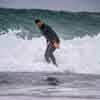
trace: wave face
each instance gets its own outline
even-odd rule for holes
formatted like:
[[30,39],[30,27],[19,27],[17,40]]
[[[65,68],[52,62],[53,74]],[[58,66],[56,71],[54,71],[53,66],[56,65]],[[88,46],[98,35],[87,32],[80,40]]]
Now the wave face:
[[57,68],[51,64],[48,65],[45,61],[43,55],[45,51],[45,46],[43,45],[46,45],[45,39],[42,37],[33,37],[32,40],[26,40],[28,39],[23,40],[23,39],[16,36],[15,34],[16,34],[21,31],[16,30],[18,31],[9,31],[7,34],[0,36],[0,71],[47,71],[53,72],[54,71],[61,72],[70,71],[68,72],[83,73],[100,74],[100,35],[92,37],[88,36],[86,36],[83,38],[76,38],[72,40],[67,40],[61,39],[61,44],[60,49],[56,50],[55,55],[56,56],[59,67]]
[[[82,12],[78,13],[68,12],[64,12],[58,11],[60,12],[45,10],[30,10],[0,9],[0,71],[51,71],[51,72],[55,71],[59,71],[63,72],[66,71],[79,73],[83,73],[100,74],[100,23],[100,13],[94,13]],[[33,20],[33,17],[42,19],[43,20],[52,27],[56,30],[61,39],[61,46],[59,50],[56,50],[55,55],[57,59],[58,65],[59,63],[59,68],[57,68],[51,64],[49,66],[45,61],[43,55],[45,51],[45,44],[46,46],[45,40],[41,35],[39,31],[36,27]]]
[[24,37],[26,36],[30,39],[35,36],[39,36],[41,35],[37,29],[34,23],[33,18],[33,17],[42,19],[44,21],[48,24],[55,29],[58,34],[65,39],[71,39],[75,37],[82,37],[86,35],[91,35],[89,36],[97,35],[100,31],[100,13],[96,13],[82,12],[78,13],[68,12],[57,11],[59,12],[54,11],[44,10],[25,10],[5,9],[1,8],[0,11],[0,31],[3,32],[1,31],[7,32],[9,28],[10,29],[15,30],[15,29],[19,29],[23,32],[19,33]]

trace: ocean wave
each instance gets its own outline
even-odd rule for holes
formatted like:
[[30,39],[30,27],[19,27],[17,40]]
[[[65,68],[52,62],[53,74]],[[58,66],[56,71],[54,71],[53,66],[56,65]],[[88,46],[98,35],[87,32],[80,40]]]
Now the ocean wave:
[[46,42],[44,38],[45,37],[33,37],[32,40],[23,39],[19,37],[17,37],[14,33],[14,32],[16,33],[20,31],[11,31],[6,34],[0,36],[0,71],[39,71],[48,71],[52,72],[55,71],[59,71],[63,72],[68,71],[78,73],[87,73],[96,74],[100,74],[100,36],[99,32],[98,35],[93,37],[88,36],[88,35],[82,38],[75,38],[71,40],[65,40],[61,38],[61,44],[60,49],[56,50],[55,54],[59,67],[57,68],[51,64],[47,64],[44,59],[44,54],[46,47]]
[[40,10],[36,9],[30,10],[6,9],[1,9],[0,7],[0,31],[3,31],[8,32],[8,29],[12,29],[13,30],[18,29],[16,30],[21,29],[23,33],[26,33],[23,35],[27,35],[30,39],[30,37],[40,36],[40,32],[36,29],[36,25],[35,27],[33,16],[35,18],[39,18],[45,22],[45,23],[50,25],[57,33],[60,36],[66,39],[72,39],[76,37],[82,37],[86,35],[92,36],[97,35],[100,31],[100,13],[96,13],[82,12],[66,12],[58,11]]

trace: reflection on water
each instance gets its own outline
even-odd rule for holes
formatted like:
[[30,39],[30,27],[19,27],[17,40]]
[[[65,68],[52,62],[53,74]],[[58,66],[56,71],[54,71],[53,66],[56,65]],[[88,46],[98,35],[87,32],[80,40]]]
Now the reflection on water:
[[82,99],[86,100],[90,99],[97,100],[95,99],[100,99],[100,76],[98,75],[87,75],[83,74],[65,73],[42,73],[34,72],[36,73],[28,72],[1,72],[0,75],[0,96],[24,96],[41,97],[63,97],[70,98],[79,100]]

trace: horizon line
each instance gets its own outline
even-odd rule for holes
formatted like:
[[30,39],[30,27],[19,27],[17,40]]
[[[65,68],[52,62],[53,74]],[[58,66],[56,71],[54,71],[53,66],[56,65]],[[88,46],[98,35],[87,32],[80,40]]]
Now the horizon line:
[[41,8],[16,8],[4,7],[0,7],[0,9],[6,9],[19,10],[45,10],[58,12],[70,12],[77,13],[82,12],[87,13],[85,12],[90,13],[100,13],[100,11],[92,11],[80,10],[75,11],[71,10],[57,10],[53,9]]

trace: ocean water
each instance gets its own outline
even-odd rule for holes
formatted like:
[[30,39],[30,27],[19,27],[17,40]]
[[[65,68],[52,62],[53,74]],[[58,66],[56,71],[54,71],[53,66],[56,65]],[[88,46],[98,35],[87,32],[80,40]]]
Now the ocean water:
[[61,100],[63,99],[68,100],[99,100],[100,98],[100,84],[99,86],[100,80],[100,75],[96,75],[82,74],[68,73],[70,72],[62,73],[57,72],[53,73],[46,73],[28,72],[1,72],[0,75],[0,98],[5,98],[4,100],[8,99],[14,100],[12,99],[17,100],[13,98],[19,98],[18,100],[30,100],[35,98],[35,100],[40,100],[41,98],[45,100],[48,99]]
[[[100,13],[80,12],[66,12],[60,11],[38,10],[26,10],[4,9],[0,8],[0,100],[41,100],[63,100],[61,99],[68,100],[99,100],[100,98],[100,60]],[[35,25],[33,19],[35,18],[40,18],[52,27],[56,31],[59,36],[61,41],[60,48],[56,50],[55,54],[59,67],[55,67],[52,63],[47,65],[44,58],[44,54],[46,47],[46,43],[45,39]]]
[[0,30],[1,32],[4,31],[8,32],[8,29],[15,30],[21,30],[20,36],[22,36],[24,38],[26,35],[30,40],[33,37],[37,36],[41,36],[40,32],[36,27],[34,23],[34,18],[39,18],[44,21],[44,22],[48,24],[56,31],[59,36],[65,39],[72,39],[76,37],[82,37],[87,35],[92,36],[97,35],[100,31],[100,13],[98,12],[99,13],[93,12],[95,13],[85,12],[70,12],[58,11],[42,10],[37,9],[33,10],[28,10],[8,9],[2,9],[1,7],[0,12]]

